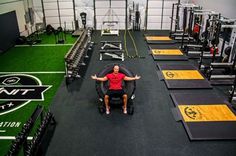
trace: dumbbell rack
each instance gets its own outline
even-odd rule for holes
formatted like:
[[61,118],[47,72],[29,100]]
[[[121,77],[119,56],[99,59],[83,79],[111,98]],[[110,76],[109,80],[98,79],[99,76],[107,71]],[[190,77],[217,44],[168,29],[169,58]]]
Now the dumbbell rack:
[[90,30],[86,29],[84,29],[80,36],[75,43],[67,53],[64,58],[65,60],[65,76],[67,81],[70,80],[74,80],[75,78],[79,78],[82,76],[78,74],[81,66],[85,66],[84,58],[88,58],[88,51],[92,49],[93,45],[93,44],[91,41]]
[[[15,140],[13,141],[11,146],[6,156],[14,156],[19,154],[22,150],[24,155],[25,156],[27,156],[36,155],[40,147],[42,140],[46,133],[50,125],[55,125],[56,122],[52,113],[51,112],[47,112],[44,116],[44,111],[42,106],[38,105],[33,113],[26,123],[24,125],[20,133],[17,135]],[[27,140],[27,139],[33,128],[36,124],[37,119],[39,119],[40,117],[40,122],[39,126],[34,134],[33,139],[30,141]]]

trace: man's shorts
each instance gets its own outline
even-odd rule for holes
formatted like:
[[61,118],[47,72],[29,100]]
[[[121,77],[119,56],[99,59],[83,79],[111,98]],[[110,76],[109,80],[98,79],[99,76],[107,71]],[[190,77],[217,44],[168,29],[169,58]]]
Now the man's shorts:
[[123,89],[119,90],[108,90],[106,94],[107,95],[110,97],[118,97],[122,98],[124,94],[126,94]]

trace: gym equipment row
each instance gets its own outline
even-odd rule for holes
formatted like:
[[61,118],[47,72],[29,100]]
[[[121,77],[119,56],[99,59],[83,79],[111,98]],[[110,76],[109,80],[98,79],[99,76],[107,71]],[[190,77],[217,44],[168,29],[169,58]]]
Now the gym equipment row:
[[212,93],[204,94],[193,94],[187,93],[189,94],[179,93],[171,93],[171,97],[173,101],[176,108],[174,108],[172,112],[174,112],[176,120],[182,122],[185,129],[188,135],[190,140],[223,140],[230,139],[228,140],[236,139],[236,135],[235,131],[236,127],[236,114],[230,105],[230,104],[225,102],[225,100],[220,97],[216,94]]
[[[229,140],[236,139],[235,128],[236,130],[236,113],[232,106],[223,98],[214,93],[212,89],[211,91],[206,94],[197,93],[182,93],[177,91],[170,93],[171,98],[173,102],[176,107],[171,109],[174,117],[176,121],[181,121],[187,133],[190,140]],[[207,80],[194,66],[190,65],[158,65],[161,72],[159,74],[165,82],[168,89],[210,89],[212,88],[210,84]],[[235,83],[231,91],[231,100],[235,99],[235,95],[236,77],[235,79]]]
[[151,53],[155,61],[187,61],[188,59],[188,58],[177,46],[173,44],[169,45],[155,45],[151,44],[150,46],[149,44],[150,55]]
[[112,59],[119,59],[123,61],[124,61],[124,50],[122,49],[122,45],[121,41],[101,41],[100,44],[101,42],[101,47],[99,51],[100,53],[100,60],[103,60],[104,59],[103,56],[104,55],[112,57]]
[[[188,135],[190,140],[219,140],[236,139],[236,135],[234,132],[236,128],[236,113],[233,109],[231,105],[223,98],[214,93],[212,89],[212,93],[208,92],[207,94],[185,93],[177,92],[177,91],[170,93],[171,98],[173,101],[176,107],[171,109],[174,117],[176,121],[181,121]],[[168,89],[211,89],[212,87],[208,81],[194,66],[190,65],[158,65],[161,72],[159,75],[164,81]],[[233,96],[235,94],[234,87],[231,92]]]
[[[192,34],[193,35],[195,40],[195,44],[187,45],[185,46],[185,50],[189,57],[190,58],[199,58],[200,54],[201,56],[201,51],[204,51],[204,55],[208,55],[210,51],[210,48],[215,47],[219,44],[219,36],[221,32],[221,23],[219,19],[221,18],[220,14],[211,11],[209,12],[203,12],[203,10],[198,10],[192,13],[195,20]],[[204,13],[204,16],[201,14]],[[182,46],[183,48],[183,44],[182,42]],[[205,25],[203,24],[206,23]]]
[[177,43],[168,36],[158,36],[154,35],[144,34],[145,39],[148,44],[174,44]]
[[32,33],[27,37],[23,36],[19,36],[16,41],[16,45],[21,45],[25,44],[32,45],[37,44],[42,42],[42,40],[40,36],[40,34],[44,32],[44,27],[42,23],[36,23],[35,25],[35,29],[36,29],[33,33],[33,31],[32,27],[34,26],[31,26],[31,31]]
[[212,85],[232,85],[234,82],[235,74],[236,54],[235,56],[236,52],[236,30],[234,33],[233,31],[232,42],[228,44],[230,45],[224,49],[224,57],[217,61],[217,59],[214,59],[214,55],[209,67],[206,71],[205,73]]
[[[179,93],[176,91],[173,93],[169,93],[176,107],[172,111],[176,121],[182,121],[182,122],[190,140],[207,140],[236,139],[236,136],[234,132],[236,128],[236,114],[232,106],[223,98],[218,96],[214,92],[205,94],[187,94]],[[210,89],[212,88],[211,84],[204,75],[199,72],[197,68],[191,65],[157,65],[160,70],[159,77],[163,79],[168,89]],[[215,70],[218,66],[223,68],[228,69],[230,73],[235,71],[234,55],[226,56],[222,59],[229,60],[233,61],[229,63],[214,63],[217,61],[216,54],[217,54],[215,49],[210,53],[212,61],[210,69]],[[230,90],[230,102],[236,99],[235,92],[236,80],[235,76],[229,75],[233,81],[234,79],[234,85],[232,86],[232,90]],[[234,44],[230,44],[230,46],[225,49],[225,53],[235,53],[232,47],[235,47]],[[180,55],[182,53],[174,52]],[[202,46],[198,46],[201,50]],[[203,51],[201,51],[201,55],[203,55]],[[225,74],[224,79],[227,78]],[[153,49],[156,47],[154,45]],[[152,45],[148,46],[151,47]]]
[[212,87],[206,78],[199,72],[197,68],[192,65],[180,65],[174,64],[170,65],[162,64],[163,65],[157,64],[157,66],[159,69],[161,73],[159,73],[160,76],[162,80],[164,80],[165,83],[168,89],[211,89]]
[[[174,39],[183,44],[184,43],[189,43],[193,41],[193,38],[191,34],[193,20],[193,16],[192,12],[195,10],[197,10],[201,9],[201,7],[197,5],[189,3],[185,4],[186,3],[180,3],[180,1],[178,1],[178,3],[173,4],[172,7],[171,25],[170,28],[170,37]],[[183,18],[181,22],[180,16],[181,12]],[[175,27],[174,28],[174,32],[173,29],[173,22]],[[174,17],[174,15],[175,13],[176,17]]]
[[61,28],[63,27],[57,27],[59,28],[55,29],[50,25],[47,25],[46,27],[46,31],[47,35],[55,34],[54,35],[55,39],[55,43],[58,44],[64,44],[66,40],[66,33],[65,29]]
[[[220,16],[219,14],[207,11],[205,12],[201,11],[194,12],[194,15],[207,15],[208,17],[206,20],[205,29],[201,31],[203,31],[202,35],[199,35],[196,39],[198,44],[190,44],[185,46],[184,50],[187,54],[189,58],[194,58],[199,59],[199,70],[203,71],[206,76],[210,81],[212,85],[232,85],[234,81],[235,73],[235,67],[234,69],[235,63],[235,49],[233,49],[235,42],[236,29],[235,24],[235,19],[227,19]],[[228,42],[228,46],[226,48],[226,41]],[[220,41],[221,40],[221,48],[219,45]],[[202,18],[199,17],[201,22]],[[197,17],[194,16],[196,20]],[[221,37],[222,39],[220,39],[220,35]]]
[[93,48],[93,42],[91,42],[91,35],[90,35],[92,30],[86,29],[84,29],[82,34],[81,35],[74,44],[64,57],[65,61],[65,70],[66,76],[65,74],[67,84],[68,84],[77,78],[80,78],[79,69],[80,71],[81,66],[85,66],[86,65],[84,61],[85,58],[88,58],[88,52],[91,52]]
[[52,123],[54,126],[56,122],[55,121],[53,114],[51,112],[47,112],[45,116],[44,116],[40,126],[38,128],[30,143],[29,142],[28,147],[26,153],[28,155],[35,155],[35,153],[43,153],[42,149],[44,148],[40,148],[39,145],[44,146],[42,145],[41,145],[43,141],[44,137],[46,139],[45,140],[48,138],[43,136],[45,136],[45,134],[49,132],[47,132],[49,128],[49,127]]
[[[161,81],[162,79],[170,91],[170,95],[176,107],[172,111],[176,121],[182,121],[182,122],[190,140],[203,140],[236,139],[236,136],[234,132],[236,128],[236,113],[231,104],[227,103],[225,98],[220,97],[216,94],[214,92],[211,85],[215,84],[215,80],[217,79],[218,84],[224,84],[229,78],[231,86],[233,84],[232,88],[230,91],[229,102],[236,100],[235,85],[236,87],[235,66],[235,51],[236,47],[235,43],[234,22],[230,23],[231,27],[226,25],[228,23],[223,23],[219,13],[192,10],[193,12],[188,15],[192,20],[194,26],[188,28],[191,28],[192,32],[188,31],[188,35],[193,37],[195,44],[187,45],[183,51],[174,48],[175,45],[151,45],[148,46],[153,56],[154,60],[162,60],[160,59],[163,55],[167,58],[170,54],[174,62],[178,57],[187,55],[190,59],[192,56],[199,59],[199,69],[192,65],[166,64],[157,64],[159,69],[158,74]],[[178,92],[177,89],[209,89],[208,94],[184,93]],[[223,45],[221,46],[221,50],[219,53],[218,46],[220,39],[221,34],[223,39]],[[205,25],[201,24],[202,18],[201,18],[205,13],[208,17],[206,20]],[[231,36],[228,46],[225,49],[225,45],[228,36]],[[185,42],[183,38],[185,33],[182,32],[182,48]],[[187,25],[186,21],[183,22],[183,27],[186,28],[184,23]],[[231,30],[227,30],[228,26]],[[203,71],[204,75],[199,71]],[[187,11],[184,7],[184,12]]]
[[[34,111],[31,116],[22,128],[21,132],[17,135],[15,140],[13,141],[11,146],[7,154],[5,155],[9,156],[13,156],[18,155],[22,150],[24,156],[36,155],[43,152],[41,148],[43,139],[46,134],[49,127],[56,124],[56,122],[52,113],[50,112],[45,112],[43,107],[39,105],[38,104],[36,108]],[[33,132],[34,134],[33,139],[30,141],[27,140],[27,139],[30,133],[31,135],[33,128],[37,125],[38,127],[35,133]],[[38,126],[36,122],[39,120],[40,120],[39,124]]]
[[179,48],[176,41],[172,39],[168,36],[166,34],[170,33],[166,31],[160,31],[155,33],[159,34],[158,36],[154,34],[150,33],[148,34],[144,34],[145,39],[148,45],[150,53],[155,61],[184,61],[188,60],[188,59],[184,53]]

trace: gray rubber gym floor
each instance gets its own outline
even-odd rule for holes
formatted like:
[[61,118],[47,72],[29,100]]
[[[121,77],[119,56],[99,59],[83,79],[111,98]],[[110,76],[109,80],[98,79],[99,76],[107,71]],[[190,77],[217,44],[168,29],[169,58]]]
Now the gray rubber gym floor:
[[[145,56],[145,59],[127,59],[123,62],[119,61],[99,61],[99,55],[98,51],[100,44],[96,45],[86,72],[82,80],[76,81],[67,88],[63,82],[56,95],[53,103],[51,109],[55,116],[57,123],[55,131],[47,151],[46,155],[51,156],[129,156],[191,156],[236,156],[236,141],[198,141],[190,142],[188,137],[181,122],[176,122],[173,117],[170,109],[174,106],[169,95],[170,91],[168,91],[164,82],[159,80],[157,73],[157,67],[151,55],[148,55],[148,48],[143,37],[143,32],[135,32],[135,38],[140,54]],[[97,108],[97,94],[95,88],[95,82],[89,77],[93,74],[97,73],[107,64],[112,62],[123,63],[135,73],[143,77],[137,83],[135,105],[135,112],[133,116],[125,115],[118,109],[112,110],[110,115],[100,115]],[[101,40],[114,40],[114,37],[108,37],[102,38],[99,32],[95,32],[93,40],[97,43]],[[134,54],[134,49],[129,41],[128,45],[131,56]],[[195,92],[207,92],[216,90],[199,90]],[[184,64],[189,63],[189,61],[175,63]],[[119,36],[123,41],[123,33]],[[179,92],[191,92],[183,90]]]

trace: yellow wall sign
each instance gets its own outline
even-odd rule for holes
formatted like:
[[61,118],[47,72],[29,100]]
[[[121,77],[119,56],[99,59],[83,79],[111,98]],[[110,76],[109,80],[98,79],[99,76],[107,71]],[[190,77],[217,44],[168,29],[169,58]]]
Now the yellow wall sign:
[[168,41],[172,40],[170,37],[166,36],[146,36],[146,40],[152,41],[150,40],[159,41]]
[[234,113],[230,110],[226,104],[220,104],[218,105],[179,105],[178,107],[185,122],[203,122],[220,121],[236,121],[236,117]]
[[205,78],[200,74],[198,70],[162,70],[162,72],[164,76],[165,79],[170,80],[201,80]]
[[152,49],[152,54],[155,55],[182,55],[184,54],[180,51],[182,50],[176,49]]

